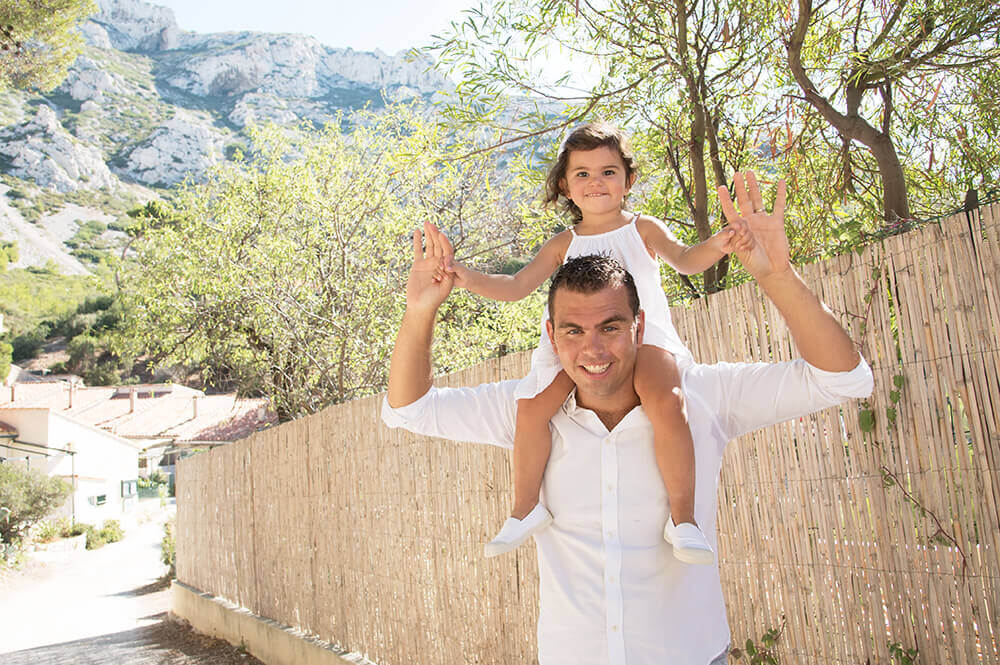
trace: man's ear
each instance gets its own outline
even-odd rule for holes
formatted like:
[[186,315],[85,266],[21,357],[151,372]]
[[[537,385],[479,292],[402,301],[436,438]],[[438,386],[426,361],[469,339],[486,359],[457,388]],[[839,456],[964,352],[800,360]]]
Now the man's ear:
[[636,342],[637,346],[641,346],[643,342],[643,338],[645,326],[644,317],[645,313],[644,310],[640,309],[636,317]]
[[558,350],[557,349],[556,341],[554,335],[554,326],[551,319],[546,319],[546,330],[554,350]]

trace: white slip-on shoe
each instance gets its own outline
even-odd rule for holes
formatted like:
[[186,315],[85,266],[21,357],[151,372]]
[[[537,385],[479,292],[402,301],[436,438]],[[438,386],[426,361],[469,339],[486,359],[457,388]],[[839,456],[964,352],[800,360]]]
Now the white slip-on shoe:
[[663,540],[672,545],[674,557],[683,562],[691,564],[712,564],[715,560],[715,554],[699,527],[694,524],[687,522],[678,525],[674,525],[672,518],[668,518],[664,528]]
[[532,534],[548,526],[553,520],[552,516],[542,504],[538,503],[523,519],[508,518],[496,536],[484,546],[484,554],[487,558],[496,556],[515,549],[525,542]]

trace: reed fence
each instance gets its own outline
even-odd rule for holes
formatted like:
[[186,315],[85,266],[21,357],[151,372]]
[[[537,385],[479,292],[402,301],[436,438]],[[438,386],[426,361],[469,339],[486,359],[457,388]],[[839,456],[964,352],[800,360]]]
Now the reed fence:
[[[802,275],[844,322],[874,368],[877,386],[872,398],[753,433],[728,447],[720,484],[720,565],[735,647],[772,629],[781,631],[774,652],[780,663],[895,664],[888,645],[919,649],[918,663],[1000,664],[1000,478],[1000,368],[997,361],[1000,332],[1000,204],[879,242],[861,251],[801,268]],[[534,663],[538,574],[533,547],[486,561],[480,547],[507,515],[511,482],[507,452],[490,447],[441,441],[385,429],[379,418],[380,396],[336,406],[181,462],[178,474],[177,574],[180,581],[362,653],[382,665]],[[700,361],[792,358],[795,354],[786,326],[754,284],[715,294],[675,313],[676,326]],[[524,353],[488,361],[440,380],[444,385],[467,385],[521,376],[528,368]]]

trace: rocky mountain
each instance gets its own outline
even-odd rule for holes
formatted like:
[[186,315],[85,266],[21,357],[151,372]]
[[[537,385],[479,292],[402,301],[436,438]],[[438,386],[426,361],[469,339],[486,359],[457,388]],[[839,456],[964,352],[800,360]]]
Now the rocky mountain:
[[[70,249],[46,234],[47,222],[69,210],[84,211],[76,223],[119,217],[128,209],[189,178],[195,179],[245,141],[247,125],[266,122],[295,123],[306,121],[321,125],[341,113],[367,105],[377,108],[389,100],[433,97],[453,86],[422,62],[404,56],[328,47],[305,35],[240,32],[200,34],[180,29],[171,10],[138,0],[98,0],[99,12],[80,27],[88,44],[56,91],[42,96],[13,91],[0,94],[0,196],[0,241],[18,240],[21,266],[43,264],[49,259],[64,267],[66,257],[52,257],[52,246]],[[112,222],[102,242],[112,241],[116,232]],[[24,234],[25,223],[35,228],[36,234]]]

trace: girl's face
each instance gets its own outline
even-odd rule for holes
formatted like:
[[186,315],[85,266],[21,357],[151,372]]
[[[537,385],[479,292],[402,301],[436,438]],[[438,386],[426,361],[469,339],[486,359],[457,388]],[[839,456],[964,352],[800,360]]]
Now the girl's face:
[[570,152],[567,163],[566,175],[562,182],[563,193],[581,209],[584,217],[621,210],[624,199],[635,179],[627,177],[624,163],[618,151],[605,145],[591,150]]

